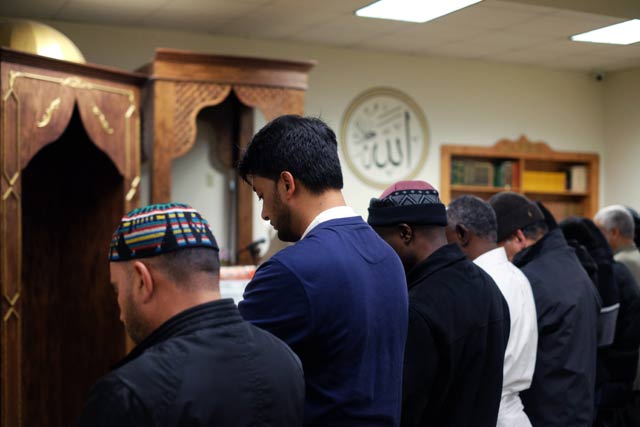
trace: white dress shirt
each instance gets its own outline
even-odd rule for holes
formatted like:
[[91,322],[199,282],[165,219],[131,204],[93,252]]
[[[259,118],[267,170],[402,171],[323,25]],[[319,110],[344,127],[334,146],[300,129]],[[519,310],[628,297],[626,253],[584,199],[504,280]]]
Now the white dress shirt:
[[301,238],[302,239],[314,228],[321,223],[327,221],[341,218],[354,217],[358,216],[352,208],[348,206],[340,206],[328,209],[322,212],[315,217],[306,229],[303,234]]
[[535,302],[529,281],[523,273],[509,261],[504,248],[500,247],[487,252],[476,258],[474,262],[489,274],[499,287],[508,305],[510,314],[511,328],[505,354],[503,373],[503,386],[498,417],[497,427],[531,427],[531,423],[524,412],[519,392],[529,388],[534,371],[536,359],[538,335]]

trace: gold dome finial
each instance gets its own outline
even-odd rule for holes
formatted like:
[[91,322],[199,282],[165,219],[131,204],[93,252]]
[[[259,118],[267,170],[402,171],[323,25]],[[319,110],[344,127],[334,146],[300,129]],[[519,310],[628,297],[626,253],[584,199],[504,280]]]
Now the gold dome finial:
[[35,21],[19,19],[5,18],[0,18],[0,45],[8,47],[13,49],[58,59],[81,63],[86,63],[83,55],[74,43],[66,36],[57,30],[47,25]]

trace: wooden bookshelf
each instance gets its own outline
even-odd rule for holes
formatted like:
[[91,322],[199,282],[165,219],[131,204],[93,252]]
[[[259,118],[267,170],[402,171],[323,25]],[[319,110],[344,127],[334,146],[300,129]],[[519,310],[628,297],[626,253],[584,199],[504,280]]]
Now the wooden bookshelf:
[[[523,194],[532,200],[541,201],[554,215],[558,221],[573,215],[578,215],[592,218],[598,209],[599,179],[599,155],[593,153],[554,151],[546,143],[530,141],[523,135],[519,140],[500,140],[493,147],[450,145],[442,145],[441,150],[441,168],[440,195],[445,204],[464,194],[473,194],[486,200],[496,193],[503,191],[515,191]],[[505,183],[499,176],[497,170],[505,164],[510,167],[509,180]],[[461,182],[461,167],[465,168],[462,177],[470,177],[471,183]],[[494,173],[487,173],[487,162],[494,164]],[[478,173],[474,173],[473,168],[476,163],[481,166]],[[564,184],[560,182],[564,173],[567,180]],[[527,173],[526,185],[523,185],[523,177]],[[470,173],[466,168],[473,169]],[[473,182],[478,180],[486,182]],[[574,180],[572,184],[570,177]]]

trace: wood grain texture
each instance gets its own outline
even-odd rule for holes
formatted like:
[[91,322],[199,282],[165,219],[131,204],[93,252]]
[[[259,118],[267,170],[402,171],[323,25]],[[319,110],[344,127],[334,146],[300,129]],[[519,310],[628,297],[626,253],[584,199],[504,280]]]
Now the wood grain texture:
[[23,186],[23,308],[22,373],[23,379],[24,425],[58,427],[74,425],[92,384],[125,354],[124,335],[114,294],[109,282],[107,254],[111,236],[124,209],[124,181],[113,163],[104,153],[88,142],[88,138],[76,113],[68,128],[60,139],[39,152],[24,171]]
[[234,85],[233,89],[240,101],[249,106],[257,108],[264,114],[265,118],[269,121],[283,114],[295,114],[302,115],[304,111],[304,92],[299,90],[295,90],[275,88],[271,88],[263,86],[256,86]]
[[214,82],[232,84],[260,85],[305,90],[308,86],[308,73],[315,64],[315,61],[293,61],[205,54],[169,49],[157,49],[153,63],[141,69],[152,76],[154,80],[180,80],[192,82]]
[[523,171],[566,171],[571,165],[584,165],[587,169],[587,188],[586,192],[558,191],[522,191],[518,185],[511,190],[521,192],[531,199],[540,201],[545,204],[559,221],[569,216],[576,215],[592,218],[598,209],[599,197],[599,156],[595,153],[554,151],[544,142],[532,142],[523,136],[516,140],[502,139],[493,146],[486,147],[482,146],[441,145],[441,167],[440,190],[441,198],[446,205],[455,198],[464,194],[473,194],[487,200],[491,195],[503,190],[493,187],[480,190],[476,187],[459,185],[451,187],[451,163],[454,158],[477,159],[493,161],[512,160],[518,162],[520,177]]
[[224,85],[213,83],[175,82],[175,86],[176,100],[177,104],[174,109],[173,132],[174,151],[172,155],[174,159],[187,153],[194,145],[196,137],[197,126],[196,119],[199,112],[204,108],[217,105],[227,98],[231,89],[231,85]]
[[2,93],[0,112],[0,191],[3,197],[0,206],[0,425],[20,427],[24,425],[53,426],[73,425],[89,387],[115,360],[124,354],[124,335],[108,282],[106,254],[111,232],[124,211],[137,206],[140,174],[140,133],[139,92],[145,76],[89,65],[74,64],[0,48],[0,86]]
[[[234,165],[240,155],[236,147],[245,147],[253,134],[253,120],[249,120],[250,107],[259,109],[268,120],[284,114],[302,114],[304,109],[304,91],[308,85],[308,73],[316,62],[308,61],[287,61],[214,55],[167,49],[157,49],[154,61],[142,69],[151,79],[148,96],[151,100],[145,112],[145,147],[152,147],[151,184],[151,200],[153,204],[171,201],[171,161],[191,150],[196,138],[196,117],[202,108],[219,105],[231,98],[231,91],[245,107],[237,105],[230,114],[235,123],[226,123],[228,129],[220,134],[235,145],[218,151],[225,157],[217,163]],[[237,223],[235,248],[242,248],[249,244],[252,238],[252,211],[253,197],[250,187],[240,184],[236,175],[238,186],[235,225]],[[239,262],[252,262],[244,253]],[[221,113],[224,117],[229,111],[222,108]]]

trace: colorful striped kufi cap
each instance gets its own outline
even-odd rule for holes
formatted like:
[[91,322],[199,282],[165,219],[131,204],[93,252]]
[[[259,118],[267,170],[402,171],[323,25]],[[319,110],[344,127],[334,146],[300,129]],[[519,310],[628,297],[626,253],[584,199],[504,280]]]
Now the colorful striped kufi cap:
[[218,252],[219,248],[208,223],[195,209],[188,205],[179,203],[168,203],[166,204],[157,204],[135,209],[124,216],[113,235],[109,253],[109,261],[115,262],[152,257],[186,248],[209,248]]

